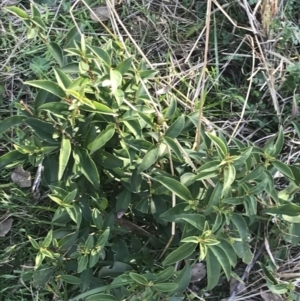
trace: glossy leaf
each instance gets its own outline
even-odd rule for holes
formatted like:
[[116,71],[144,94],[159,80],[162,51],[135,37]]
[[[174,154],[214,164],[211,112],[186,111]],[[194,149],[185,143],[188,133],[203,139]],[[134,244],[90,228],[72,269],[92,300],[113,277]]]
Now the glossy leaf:
[[193,243],[185,243],[183,244],[168,255],[163,262],[163,264],[164,266],[172,264],[187,258],[193,253],[197,245]]
[[107,294],[103,294],[99,293],[101,294],[96,294],[88,297],[84,299],[87,301],[101,301],[99,300],[104,301],[117,301],[117,300],[114,296]]
[[109,55],[108,55],[106,51],[101,48],[94,46],[88,46],[97,57],[99,59],[105,63],[108,67],[111,67],[111,60]]
[[97,189],[98,189],[100,182],[98,171],[94,162],[91,158],[86,149],[84,149],[80,147],[75,147],[73,151],[73,155],[74,159],[77,164],[79,169],[93,186]]
[[232,267],[235,267],[237,263],[237,257],[235,253],[235,251],[233,247],[230,242],[224,239],[219,239],[219,242],[218,247],[222,249],[226,254]]
[[165,136],[164,138],[164,142],[168,145],[172,152],[176,155],[178,159],[182,159],[181,151],[177,144],[176,143],[173,139]]
[[77,285],[81,284],[80,283],[80,278],[70,275],[60,275],[60,279],[61,279],[67,283]]
[[146,170],[152,166],[157,162],[159,153],[159,146],[155,146],[149,150],[145,155],[142,160],[142,161],[137,168],[137,172],[138,174]]
[[168,267],[161,271],[156,275],[157,282],[163,282],[167,280],[173,276],[174,272],[174,268],[175,267],[171,266],[169,267]]
[[184,292],[190,283],[192,268],[191,266],[187,261],[184,267],[179,273],[175,280],[174,279],[174,283],[177,283],[178,287],[177,286],[176,292],[180,293]]
[[1,134],[7,130],[9,129],[9,128],[24,122],[25,121],[27,117],[23,116],[12,116],[5,119],[0,122],[0,134]]
[[219,150],[221,154],[222,155],[220,159],[224,159],[228,152],[227,146],[225,144],[220,138],[212,134],[208,133],[205,134],[214,142],[214,143]]
[[155,177],[154,180],[159,182],[164,186],[170,191],[174,193],[181,198],[186,201],[192,200],[193,199],[191,194],[189,190],[186,187],[176,180],[172,178],[163,176],[157,176],[159,177]]
[[48,92],[61,98],[67,97],[64,91],[59,85],[54,82],[47,80],[32,80],[34,81],[29,81],[25,82],[25,84],[41,89],[42,89]]
[[248,182],[257,178],[261,176],[264,171],[264,169],[263,165],[258,165],[258,166],[245,176],[241,181],[242,182]]
[[173,139],[179,136],[181,133],[185,125],[185,117],[184,115],[180,115],[170,126],[166,131],[165,134],[166,137],[173,138]]
[[156,290],[162,292],[171,292],[175,290],[176,288],[177,290],[178,285],[175,283],[155,283],[152,287]]
[[225,167],[223,177],[224,175],[224,182],[221,196],[223,196],[227,194],[227,192],[231,190],[231,186],[235,179],[236,173],[235,167],[231,164],[229,164]]
[[148,283],[147,279],[143,276],[136,273],[130,272],[129,275],[135,282],[141,285],[142,285],[146,286]]
[[291,216],[296,216],[300,215],[300,206],[295,205],[297,204],[290,203],[289,204],[273,207],[265,209],[261,212],[264,214],[275,214]]
[[99,149],[101,149],[113,136],[115,132],[115,125],[113,124],[109,125],[108,125],[105,130],[101,131],[99,135],[95,138],[95,140],[88,145],[88,149],[90,149],[90,155],[91,155],[96,151]]
[[5,7],[4,9],[14,14],[20,18],[23,19],[29,19],[29,15],[23,10],[15,6],[11,6],[9,7]]
[[71,151],[71,143],[69,139],[65,136],[63,135],[61,143],[60,153],[59,158],[59,162],[58,177],[58,181],[60,181],[62,177],[68,163],[70,157]]
[[284,144],[284,140],[283,129],[282,125],[280,125],[279,130],[276,141],[274,145],[274,152],[272,154],[273,157],[277,157],[281,152]]
[[108,240],[110,233],[110,228],[107,228],[99,237],[97,240],[96,245],[96,246],[100,247],[104,247],[106,243]]
[[215,246],[210,246],[209,248],[215,256],[219,262],[222,268],[225,273],[227,280],[230,281],[231,267],[229,259],[224,250],[217,245]]
[[218,206],[220,202],[223,189],[223,185],[219,180],[216,185],[213,189],[213,191],[209,199],[209,201],[204,213],[206,215],[207,215],[213,211],[213,207],[216,206]]
[[294,176],[293,173],[289,167],[290,166],[288,166],[280,161],[276,160],[275,160],[271,162],[274,167],[284,175],[289,178],[293,180],[294,180]]
[[117,66],[115,70],[119,71],[121,74],[122,75],[123,75],[128,71],[131,66],[132,62],[133,59],[131,57],[123,61]]
[[171,118],[175,114],[177,107],[177,100],[176,102],[175,98],[172,98],[164,116],[167,120]]
[[211,290],[218,284],[220,277],[221,266],[220,263],[210,248],[209,248],[207,252],[206,258],[207,278],[207,288],[206,288],[208,291]]
[[89,259],[88,255],[83,255],[79,257],[78,258],[78,262],[77,273],[81,273],[87,268]]
[[244,242],[247,241],[248,237],[248,232],[247,225],[243,217],[240,215],[236,213],[235,213],[231,216],[231,220],[234,225],[237,229],[239,233],[240,236]]
[[71,84],[72,82],[68,75],[64,73],[64,72],[59,69],[54,69],[54,75],[55,73],[56,80],[59,86],[64,90],[68,88]]
[[54,58],[61,68],[64,64],[63,52],[61,48],[58,44],[54,43],[49,43],[48,48]]
[[119,86],[121,85],[122,81],[122,74],[117,70],[112,70],[111,68],[110,73],[110,79],[111,83],[112,93],[115,94]]

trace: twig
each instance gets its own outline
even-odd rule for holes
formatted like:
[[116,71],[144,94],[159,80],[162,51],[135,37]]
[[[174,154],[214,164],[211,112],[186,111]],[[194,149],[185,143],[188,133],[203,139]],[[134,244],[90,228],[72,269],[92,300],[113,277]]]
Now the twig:
[[[265,246],[263,243],[258,251],[246,268],[244,273],[241,278],[242,282],[243,281],[249,276],[250,272],[261,254],[263,251],[265,247]],[[239,290],[242,284],[240,281],[233,291],[230,296],[227,300],[228,301],[233,301],[235,296]]]

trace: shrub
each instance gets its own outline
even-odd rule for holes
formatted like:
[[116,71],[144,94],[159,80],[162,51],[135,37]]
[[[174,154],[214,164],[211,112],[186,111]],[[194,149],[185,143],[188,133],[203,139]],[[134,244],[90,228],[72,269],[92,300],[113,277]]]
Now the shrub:
[[[22,274],[23,281],[29,281],[64,300],[122,300],[126,298],[133,300],[183,300],[184,293],[189,284],[194,263],[200,261],[206,262],[207,278],[205,290],[212,290],[218,283],[222,273],[230,280],[234,268],[240,260],[249,265],[253,258],[252,240],[258,228],[262,229],[275,217],[274,234],[283,224],[293,234],[285,237],[296,245],[300,239],[293,229],[298,226],[300,209],[293,197],[300,187],[300,172],[298,168],[289,166],[277,159],[284,145],[283,128],[262,147],[227,138],[221,131],[208,130],[200,124],[200,144],[197,148],[198,112],[185,110],[174,100],[169,103],[161,103],[153,95],[150,82],[158,73],[154,70],[148,70],[145,62],[136,63],[134,58],[127,56],[124,44],[115,39],[105,39],[102,44],[86,37],[75,27],[68,32],[64,46],[49,42],[45,34],[46,27],[38,10],[32,5],[32,17],[19,8],[11,7],[6,9],[19,16],[28,27],[29,37],[42,38],[57,64],[53,69],[53,79],[30,80],[25,84],[38,89],[32,106],[20,104],[24,115],[9,117],[0,123],[0,133],[14,126],[21,126],[25,134],[20,142],[15,144],[15,149],[1,157],[0,168],[10,168],[17,165],[43,167],[41,185],[46,196],[44,205],[54,210],[51,229],[41,241],[38,237],[28,237],[35,254],[35,268]],[[284,190],[278,191],[274,182],[275,172],[279,172],[289,186]],[[268,269],[262,265],[273,291],[279,288],[282,294],[282,285],[268,278]],[[299,135],[300,126],[294,123]]]

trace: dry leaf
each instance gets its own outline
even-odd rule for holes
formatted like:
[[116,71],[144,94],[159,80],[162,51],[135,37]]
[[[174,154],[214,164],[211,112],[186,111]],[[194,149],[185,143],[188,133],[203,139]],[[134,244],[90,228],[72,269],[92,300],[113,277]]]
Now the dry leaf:
[[12,218],[9,218],[7,219],[2,222],[0,222],[0,236],[2,237],[6,235],[11,229],[13,220]]
[[[90,18],[94,21],[99,21],[98,19],[102,20],[100,21],[105,21],[109,19],[110,19],[110,11],[106,5],[104,6],[98,6],[93,8],[92,11],[93,9],[94,14],[90,12]],[[97,19],[96,17],[97,15]]]
[[206,268],[204,264],[202,263],[195,263],[197,264],[193,265],[191,272],[191,282],[198,282],[205,278],[206,276]]
[[31,187],[31,177],[30,172],[26,172],[22,167],[23,166],[19,166],[12,172],[11,176],[11,180],[20,187],[22,188],[27,187]]

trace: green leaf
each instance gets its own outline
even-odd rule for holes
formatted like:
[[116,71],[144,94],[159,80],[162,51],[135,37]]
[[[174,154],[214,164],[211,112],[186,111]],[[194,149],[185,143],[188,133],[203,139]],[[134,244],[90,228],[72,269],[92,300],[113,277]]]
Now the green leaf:
[[234,225],[237,229],[241,238],[242,238],[243,242],[246,242],[248,239],[248,232],[247,225],[243,217],[240,215],[236,213],[235,213],[231,216],[231,220]]
[[110,73],[110,79],[111,83],[112,93],[115,94],[118,88],[122,83],[122,75],[119,71],[115,70],[112,70],[111,68]]
[[93,186],[97,189],[99,188],[100,181],[98,171],[96,166],[94,162],[91,158],[86,149],[84,149],[80,147],[75,147],[73,151],[73,155],[74,159],[77,164],[79,169]]
[[270,163],[279,171],[284,175],[289,178],[293,180],[295,180],[294,177],[294,175],[291,169],[285,164],[280,161],[276,160],[275,160]]
[[262,211],[263,214],[277,214],[291,216],[296,216],[300,215],[300,206],[298,206],[292,203],[290,203],[288,204],[279,206],[265,209],[263,210]]
[[134,135],[136,139],[140,139],[142,136],[142,130],[139,122],[136,118],[136,120],[125,120],[123,121],[124,125],[128,128],[129,132],[130,132]]
[[207,251],[206,259],[207,277],[207,286],[206,290],[209,291],[213,289],[218,283],[220,278],[220,273],[221,267],[220,263],[210,248]]
[[32,80],[34,81],[29,81],[25,82],[25,84],[41,89],[49,92],[50,93],[59,97],[62,98],[66,97],[66,95],[64,91],[60,86],[53,82],[48,80]]
[[96,294],[88,297],[84,299],[87,301],[101,301],[99,300],[104,301],[117,301],[117,300],[114,296],[107,294],[103,294],[99,293],[101,294]]
[[65,204],[66,210],[71,219],[77,224],[77,228],[79,228],[81,224],[82,218],[82,212],[80,207],[76,204],[75,204],[71,207],[66,207],[66,205]]
[[218,247],[223,249],[223,250],[226,254],[232,267],[235,267],[237,263],[237,257],[235,253],[235,251],[233,247],[230,243],[230,242],[224,239],[219,239],[219,242]]
[[122,75],[123,75],[128,71],[131,66],[132,62],[133,59],[131,57],[127,59],[120,63],[116,68],[116,70],[120,72],[121,74]]
[[142,161],[137,168],[137,172],[138,174],[146,170],[152,166],[157,162],[159,154],[159,146],[156,145],[149,150],[148,151],[143,158]]
[[69,78],[67,74],[66,74],[62,71],[59,69],[54,69],[54,73],[56,78],[56,80],[59,86],[64,90],[68,88],[72,83],[71,79]]
[[149,79],[154,78],[154,76],[159,72],[155,70],[145,70],[143,71],[139,71],[139,76],[140,74],[141,79]]
[[110,232],[110,228],[108,227],[101,235],[97,240],[96,245],[96,246],[101,247],[103,248],[105,245],[109,237]]
[[77,285],[81,284],[80,283],[80,278],[70,275],[60,275],[60,279],[61,279],[67,283]]
[[11,6],[9,7],[5,7],[4,9],[14,14],[20,18],[23,19],[28,19],[30,18],[28,14],[23,10],[15,6]]
[[101,131],[97,137],[96,136],[95,140],[88,145],[88,149],[90,149],[90,155],[91,155],[96,151],[99,149],[101,149],[113,136],[115,132],[115,125],[113,124],[111,124],[107,126],[105,130]]
[[199,173],[204,171],[206,172],[215,171],[220,169],[220,160],[214,160],[209,162],[208,162],[204,164],[197,170],[197,173],[196,178],[198,174]]
[[45,122],[35,118],[28,118],[27,117],[26,122],[32,129],[35,133],[40,139],[45,141],[49,143],[56,143],[56,142],[53,137],[54,131],[55,133],[55,127],[54,129],[53,124]]
[[88,255],[83,255],[78,257],[78,262],[77,273],[82,273],[87,268],[89,259]]
[[25,116],[12,116],[7,118],[2,121],[1,120],[0,127],[0,134],[1,134],[11,127],[12,127],[19,124],[24,122],[25,121],[27,117]]
[[48,46],[48,49],[56,61],[59,65],[61,67],[63,67],[64,63],[64,61],[63,52],[61,48],[58,44],[54,43],[50,43]]
[[28,28],[26,36],[28,40],[33,39],[35,39],[38,35],[38,28],[36,27],[31,27],[29,28]]
[[19,161],[24,160],[27,158],[27,155],[23,154],[16,150],[14,150],[7,152],[7,153],[0,157],[0,169],[2,169],[9,165],[10,164],[14,163],[18,163]]
[[111,61],[110,57],[107,53],[106,51],[101,48],[94,46],[89,46],[88,44],[88,48],[90,48],[93,53],[97,56],[97,58],[104,62],[108,67],[111,67]]
[[125,210],[126,211],[129,206],[130,203],[132,199],[132,195],[131,192],[126,189],[122,189],[124,190],[117,196],[116,211],[117,212],[121,210]]
[[152,286],[152,287],[158,291],[163,292],[171,292],[175,290],[176,288],[177,290],[178,285],[175,283],[157,283]]
[[250,189],[248,189],[250,190],[246,193],[254,195],[261,193],[266,187],[268,183],[268,180],[267,179],[263,179],[263,180],[259,182],[256,186],[254,186]]
[[175,277],[174,283],[177,283],[178,285],[176,292],[181,293],[183,293],[186,289],[190,283],[192,267],[191,266],[188,262],[186,262],[185,267],[181,270],[176,278]]
[[220,159],[224,159],[228,152],[228,150],[226,144],[218,137],[210,133],[206,132],[206,134],[214,143],[219,150],[222,156],[221,156],[222,158]]
[[259,177],[263,174],[264,170],[264,169],[263,165],[258,165],[258,166],[245,176],[241,181],[242,182],[248,182],[253,180]]
[[283,128],[281,124],[279,130],[277,137],[277,139],[274,145],[274,150],[272,154],[273,157],[277,157],[281,152],[284,144],[284,141]]
[[136,273],[130,272],[129,275],[135,282],[141,285],[146,286],[147,286],[148,282],[146,278],[143,276]]
[[297,134],[299,140],[300,138],[300,124],[293,121],[292,120],[292,124],[293,124]]
[[210,214],[213,210],[214,205],[215,206],[219,206],[223,189],[223,185],[219,180],[216,184],[216,186],[214,187],[209,200],[206,208],[204,214],[206,215]]
[[241,164],[245,164],[246,160],[249,158],[253,151],[253,147],[249,147],[239,155],[238,154],[237,158],[233,159],[233,165],[237,167],[241,165]]
[[28,238],[30,242],[34,249],[35,248],[36,250],[40,250],[40,246],[32,237],[28,236]]
[[94,246],[94,235],[89,235],[86,241],[85,242],[84,246],[85,250],[86,250],[90,251]]
[[193,243],[185,243],[183,244],[168,255],[163,262],[163,264],[164,266],[172,264],[187,258],[193,253],[197,245]]
[[52,242],[53,236],[53,232],[54,231],[50,230],[47,235],[44,239],[42,245],[45,249],[46,248],[49,247]]
[[165,136],[164,139],[163,137],[165,143],[170,147],[171,151],[173,151],[175,155],[176,155],[178,159],[182,159],[181,152],[180,148],[178,146],[173,139]]
[[173,139],[179,136],[181,133],[185,125],[185,117],[184,115],[180,115],[173,124],[171,124],[169,128],[166,130],[165,135],[166,137],[173,138]]
[[191,194],[189,190],[186,187],[176,180],[172,178],[163,176],[158,176],[154,178],[153,179],[153,180],[158,181],[170,191],[174,193],[181,198],[186,201],[192,200],[193,199]]
[[208,248],[212,251],[222,267],[222,268],[225,273],[227,280],[230,281],[231,275],[231,267],[229,259],[223,249],[216,245],[216,246],[213,245]]
[[95,266],[99,261],[100,258],[102,254],[102,250],[101,248],[99,249],[92,249],[90,256],[89,263],[89,268],[91,268]]
[[99,210],[97,208],[93,208],[92,214],[93,224],[98,228],[96,229],[101,230],[103,226],[103,219],[101,215]]
[[156,275],[156,281],[161,282],[165,281],[172,277],[174,273],[174,267],[172,266],[169,267],[163,270]]
[[58,179],[58,181],[60,181],[62,177],[69,160],[71,152],[71,143],[69,139],[64,135],[63,135],[61,143],[60,153],[59,158]]
[[70,95],[77,99],[80,103],[93,109],[95,109],[95,107],[93,103],[94,102],[88,99],[88,98],[83,96],[78,92],[74,90],[70,89],[66,89],[66,92]]
[[30,20],[32,23],[36,25],[36,27],[38,27],[41,29],[39,30],[45,31],[46,29],[46,27],[44,23],[40,17],[36,16],[32,17],[31,16]]
[[176,102],[175,98],[172,98],[166,112],[164,116],[166,120],[170,119],[175,114],[177,107],[177,100]]
[[221,197],[222,197],[228,193],[231,189],[231,186],[235,179],[236,173],[236,171],[233,165],[231,164],[229,164],[225,167],[224,172],[224,182]]
[[111,109],[107,106],[98,102],[92,100],[93,108],[88,106],[83,105],[81,108],[83,108],[81,109],[88,112],[92,112],[100,114],[107,115],[117,116],[117,114]]

